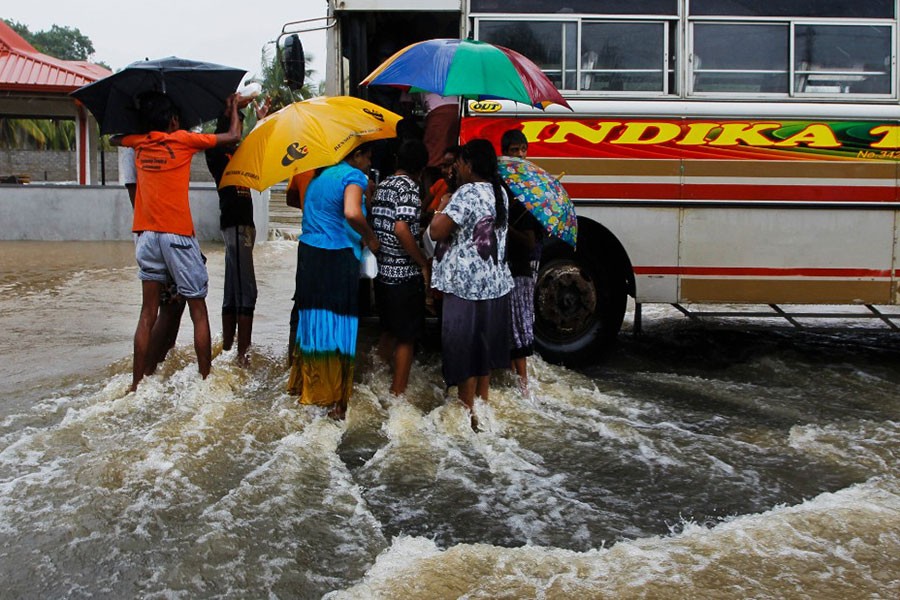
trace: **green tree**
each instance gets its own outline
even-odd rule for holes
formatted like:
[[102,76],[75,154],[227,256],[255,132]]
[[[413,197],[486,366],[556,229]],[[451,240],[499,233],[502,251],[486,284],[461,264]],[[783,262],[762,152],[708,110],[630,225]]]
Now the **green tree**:
[[77,28],[65,26],[52,25],[50,29],[33,32],[25,25],[17,22],[3,19],[9,26],[40,52],[64,60],[72,60],[83,61],[90,60],[95,51],[91,40]]
[[31,43],[32,34],[26,25],[18,22],[7,19],[2,20],[19,35],[27,41]]
[[293,92],[286,85],[284,72],[280,58],[280,52],[272,49],[268,45],[262,49],[261,64],[261,84],[265,95],[272,99],[272,112],[281,108],[295,101],[309,98],[316,95],[310,88],[310,79],[316,72],[309,67],[313,55],[305,54],[306,70],[306,82],[300,90]]
[[43,53],[65,60],[75,60],[88,61],[95,52],[92,41],[77,28],[63,27],[54,24],[50,30],[37,32],[34,37],[35,42],[33,45]]
[[69,119],[21,119],[0,117],[0,148],[9,149],[48,150],[58,150],[69,151],[75,149],[75,122]]

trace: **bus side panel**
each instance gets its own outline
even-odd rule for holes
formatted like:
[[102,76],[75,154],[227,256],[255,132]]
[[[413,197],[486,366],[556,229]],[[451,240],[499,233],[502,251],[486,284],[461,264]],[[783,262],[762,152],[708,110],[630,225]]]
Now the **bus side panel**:
[[900,304],[900,211],[896,211],[894,217],[894,240],[892,282],[892,304]]
[[463,140],[482,136],[497,143],[504,130],[519,127],[529,141],[529,158],[553,173],[559,174],[580,215],[599,221],[616,236],[628,254],[636,279],[637,302],[751,303],[897,303],[895,259],[898,255],[895,223],[898,200],[898,152],[878,149],[897,142],[882,132],[898,128],[882,121],[711,118],[707,119],[631,119],[611,117],[547,117],[538,118],[479,117],[463,120]]
[[[637,299],[641,302],[672,302],[679,297],[677,269],[679,262],[679,250],[680,208],[649,207],[639,210],[628,207],[606,206],[591,206],[578,210],[580,214],[605,226],[623,245],[634,266]],[[653,239],[653,244],[645,241]]]
[[680,272],[680,302],[714,303],[887,304],[892,302],[892,250],[895,244],[895,212],[882,210],[749,208],[745,209],[711,208],[699,209],[687,208],[682,216]]

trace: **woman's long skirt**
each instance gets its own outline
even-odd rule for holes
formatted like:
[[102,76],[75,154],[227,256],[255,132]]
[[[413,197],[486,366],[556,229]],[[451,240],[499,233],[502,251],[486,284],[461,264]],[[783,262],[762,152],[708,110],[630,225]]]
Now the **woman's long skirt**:
[[294,342],[294,357],[288,387],[290,392],[299,395],[300,404],[327,406],[339,403],[345,406],[352,392],[358,325],[358,297],[359,261],[350,249],[331,250],[312,247],[301,242],[298,251],[298,275],[296,304],[298,325]]
[[467,300],[445,292],[443,296],[442,327],[442,372],[447,387],[457,385],[469,378],[489,375],[493,369],[508,369],[510,365],[510,316],[509,295],[489,300]]

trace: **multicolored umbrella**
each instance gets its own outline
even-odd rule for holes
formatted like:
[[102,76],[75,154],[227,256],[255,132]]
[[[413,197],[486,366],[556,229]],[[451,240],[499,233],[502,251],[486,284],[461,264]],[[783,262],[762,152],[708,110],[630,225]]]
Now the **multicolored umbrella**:
[[242,142],[226,167],[219,187],[242,186],[262,191],[279,182],[289,179],[295,175],[338,163],[355,148],[365,142],[395,137],[400,116],[377,105],[355,97],[337,96],[315,98],[293,103],[261,120]]
[[498,160],[498,168],[501,176],[518,199],[541,224],[548,233],[575,247],[577,240],[577,219],[574,206],[565,189],[556,178],[546,171],[528,160],[516,157],[500,156]]
[[537,65],[524,56],[510,49],[475,40],[461,39],[434,39],[412,44],[394,54],[368,75],[361,85],[386,85],[414,92],[430,92],[445,96],[460,96],[467,99],[506,99],[543,109],[554,103],[570,108],[558,90]]

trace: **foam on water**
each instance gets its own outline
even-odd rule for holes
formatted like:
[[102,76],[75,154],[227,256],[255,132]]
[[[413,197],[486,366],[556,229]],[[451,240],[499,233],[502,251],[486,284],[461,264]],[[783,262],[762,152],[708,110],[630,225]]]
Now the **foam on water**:
[[424,538],[397,537],[357,585],[325,596],[331,600],[379,598],[651,598],[820,597],[831,598],[888,597],[900,592],[896,557],[900,549],[900,490],[895,481],[880,478],[833,493],[824,494],[797,506],[776,508],[761,514],[734,518],[711,529],[688,523],[680,534],[618,543],[610,548],[579,552],[539,547],[503,548],[482,544],[459,545],[443,550]]
[[[347,422],[334,424],[319,408],[299,407],[285,391],[284,347],[296,244],[271,242],[257,248],[260,303],[249,367],[241,368],[215,337],[213,371],[205,382],[198,377],[187,318],[178,345],[155,375],[130,394],[130,343],[138,299],[131,272],[79,267],[79,277],[42,284],[33,276],[34,294],[19,301],[0,297],[0,325],[36,331],[65,324],[60,338],[30,337],[2,368],[35,385],[8,397],[0,415],[0,595],[19,598],[108,597],[185,598],[215,597],[344,598],[897,597],[900,511],[897,458],[900,436],[893,350],[815,337],[808,346],[788,340],[689,332],[685,343],[674,329],[651,343],[623,339],[624,353],[585,375],[531,358],[529,390],[523,395],[510,375],[495,377],[488,402],[475,402],[483,432],[473,433],[465,409],[441,384],[440,357],[434,351],[417,354],[408,391],[400,398],[390,395],[390,370],[362,343]],[[29,376],[58,354],[75,376]],[[98,286],[111,298],[102,316],[87,300]],[[207,251],[212,278],[221,277],[222,252]],[[10,317],[24,306],[28,319]]]

